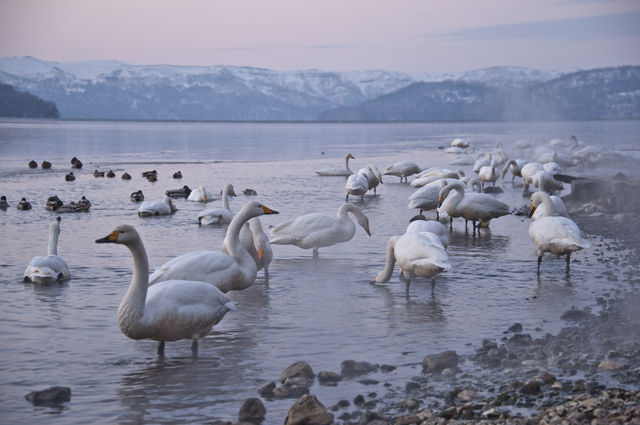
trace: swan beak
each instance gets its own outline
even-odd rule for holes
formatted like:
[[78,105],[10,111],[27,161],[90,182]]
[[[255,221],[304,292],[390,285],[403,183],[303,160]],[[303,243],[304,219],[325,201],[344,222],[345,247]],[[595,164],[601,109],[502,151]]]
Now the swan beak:
[[205,196],[202,198],[204,199],[204,203],[207,203],[207,197]]
[[348,158],[353,159],[355,159],[349,152],[348,157]]
[[369,224],[367,223],[366,227],[364,227],[365,230],[370,237],[371,237],[370,229],[369,228]]
[[441,207],[444,201],[444,199],[441,195],[439,198],[439,203],[438,207]]
[[532,202],[531,205],[531,210],[529,216],[530,217],[532,217],[536,209],[536,208],[533,204]]
[[262,258],[264,255],[264,250],[262,249],[258,249],[258,258],[261,259],[262,259]]
[[369,283],[371,284],[376,283],[377,274]]
[[94,242],[98,243],[113,243],[117,242],[120,232],[118,231],[114,231],[104,238],[98,239]]
[[383,184],[382,176],[380,176],[379,179],[380,184]]
[[272,210],[265,206],[262,206],[262,208],[265,214],[279,214],[279,212],[274,210]]

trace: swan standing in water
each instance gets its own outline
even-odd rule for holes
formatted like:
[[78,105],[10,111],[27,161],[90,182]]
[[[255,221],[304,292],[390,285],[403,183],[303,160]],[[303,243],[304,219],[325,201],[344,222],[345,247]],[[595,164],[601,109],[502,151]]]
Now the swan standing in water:
[[360,169],[357,174],[353,174],[349,176],[347,181],[345,185],[345,189],[347,193],[345,201],[348,202],[349,195],[360,196],[362,201],[364,198],[365,193],[369,190],[369,182],[368,178],[364,169]]
[[428,211],[436,209],[437,220],[439,220],[439,214],[437,210],[439,203],[439,191],[447,184],[446,180],[440,179],[437,184],[430,184],[422,187],[412,194],[409,198],[410,202],[407,207],[411,209],[415,208],[419,208],[419,215],[423,215],[423,211]]
[[[560,216],[570,218],[565,205],[560,197],[556,196],[550,196],[551,201],[553,202],[554,208],[554,216]],[[540,197],[536,197],[535,199],[531,199],[532,206],[535,207],[535,212],[531,216],[532,219],[535,220],[542,217],[546,211],[545,205]]]
[[394,175],[400,177],[401,184],[404,177],[405,182],[408,182],[407,177],[411,175],[419,173],[423,170],[415,163],[411,161],[405,160],[396,163],[385,170],[384,175]]
[[[273,251],[268,237],[263,229],[259,218],[255,217],[246,222],[243,226],[239,236],[242,244],[254,260],[258,271],[264,269],[265,279],[269,278],[268,268],[273,258]],[[222,252],[228,255],[229,251],[227,246],[223,244]]]
[[567,218],[559,216],[554,216],[554,205],[549,195],[543,192],[535,192],[531,198],[531,216],[535,213],[536,205],[545,204],[545,212],[543,216],[532,222],[529,227],[529,234],[531,238],[536,245],[538,258],[538,265],[537,272],[540,273],[540,268],[542,257],[545,252],[549,252],[558,256],[563,255],[567,255],[566,262],[566,272],[568,273],[570,269],[570,257],[572,252],[578,251],[590,247],[590,243],[582,237],[579,227],[571,220]]
[[374,189],[374,195],[378,195],[376,189],[379,184],[383,184],[382,175],[375,165],[371,164],[364,168],[369,184],[369,190]]
[[525,160],[515,159],[511,159],[507,161],[502,170],[502,177],[504,178],[507,172],[511,170],[512,176],[513,174],[512,181],[513,182],[516,176],[523,178],[521,173],[522,167],[529,162]]
[[492,182],[495,188],[495,183],[499,177],[499,173],[496,172],[496,165],[495,160],[492,160],[489,166],[484,166],[480,168],[478,175],[479,175],[479,179],[482,183],[481,184],[483,192],[484,190],[484,182]]
[[353,214],[358,224],[371,236],[368,219],[355,204],[347,203],[338,208],[337,218],[325,214],[315,213],[305,215],[281,224],[272,229],[270,233],[271,237],[270,244],[294,245],[304,249],[312,248],[314,258],[318,258],[318,249],[351,240],[355,234],[356,230],[355,224],[349,216],[348,211]]
[[439,237],[442,244],[446,251],[448,247],[448,238],[447,231],[444,225],[437,221],[430,220],[426,220],[423,216],[418,216],[420,217],[415,217],[410,220],[411,222],[408,226],[405,233],[416,233],[427,232],[432,233]]
[[373,278],[372,282],[386,283],[390,280],[396,261],[400,267],[406,284],[406,293],[408,297],[412,275],[431,279],[432,293],[435,287],[435,276],[450,268],[447,254],[438,236],[429,232],[412,233],[396,236],[390,239],[387,245],[385,268]]
[[257,202],[253,201],[246,204],[233,219],[229,226],[223,243],[229,254],[216,251],[198,251],[185,254],[171,260],[160,267],[156,268],[155,272],[149,277],[149,286],[168,280],[179,279],[202,281],[215,286],[225,293],[231,290],[242,290],[251,286],[255,280],[257,273],[256,263],[243,246],[239,237],[241,229],[245,222],[254,217],[266,214],[279,214]]
[[317,174],[321,176],[349,176],[353,174],[353,173],[349,167],[349,159],[355,159],[349,152],[345,158],[345,164],[344,168],[340,168],[336,167],[316,171]]
[[233,214],[231,211],[228,198],[230,196],[236,196],[233,186],[230,184],[226,184],[223,190],[222,199],[223,208],[206,209],[206,210],[200,212],[197,217],[199,225],[218,224],[229,224],[233,218]]
[[123,225],[116,228],[109,236],[95,241],[97,243],[113,243],[122,244],[129,248],[133,258],[133,277],[128,291],[121,303],[118,312],[118,323],[121,330],[126,336],[134,340],[145,339],[159,341],[158,354],[163,356],[165,343],[182,339],[192,339],[192,353],[197,356],[198,340],[208,334],[214,325],[220,322],[227,312],[236,309],[234,302],[217,288],[201,281],[178,280],[168,280],[148,288],[149,268],[148,260],[144,245],[137,231],[129,225]]
[[174,213],[177,209],[173,204],[170,197],[165,197],[162,201],[149,201],[145,202],[139,207],[138,212],[138,217],[145,217],[163,215],[170,215]]
[[490,195],[482,193],[469,193],[465,194],[465,186],[460,182],[451,182],[440,191],[440,203],[444,201],[453,189],[456,193],[447,204],[446,211],[450,217],[450,227],[452,228],[453,217],[461,217],[465,219],[465,229],[469,220],[473,222],[474,232],[476,228],[476,221],[480,222],[477,227],[488,226],[489,220],[510,214],[508,205]]
[[65,260],[57,255],[57,245],[60,232],[60,217],[56,217],[55,221],[51,223],[49,230],[49,235],[48,254],[46,257],[38,256],[34,257],[30,262],[24,274],[23,281],[43,284],[47,284],[62,281],[70,280],[70,274],[68,265]]

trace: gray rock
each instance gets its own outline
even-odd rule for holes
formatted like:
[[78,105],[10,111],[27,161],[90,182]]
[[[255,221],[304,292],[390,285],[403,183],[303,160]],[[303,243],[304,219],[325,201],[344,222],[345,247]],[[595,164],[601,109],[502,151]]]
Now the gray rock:
[[379,366],[378,364],[371,364],[365,361],[361,362],[357,362],[353,360],[344,360],[341,365],[341,375],[348,378],[353,377],[360,376],[377,370]]
[[508,331],[516,333],[521,332],[522,332],[523,328],[522,324],[518,323],[515,323],[514,325],[509,328],[508,327]]
[[375,385],[379,384],[379,381],[372,379],[362,379],[364,380],[359,380],[358,382],[364,385]]
[[328,425],[333,422],[334,416],[328,412],[324,405],[318,401],[315,395],[304,395],[299,398],[289,410],[284,423],[286,425]]
[[350,406],[350,402],[348,400],[342,399],[337,402],[337,405],[340,407],[346,407]]
[[309,364],[301,361],[293,364],[283,371],[279,379],[282,384],[289,378],[300,377],[313,380],[315,378],[315,374]]
[[422,363],[423,371],[427,373],[438,373],[448,368],[456,368],[458,364],[459,358],[456,352],[451,350],[437,354],[429,355],[424,358]]
[[247,419],[251,420],[262,419],[266,416],[266,409],[262,401],[258,398],[248,398],[243,404],[239,412],[239,419]]
[[592,316],[592,314],[583,310],[577,309],[571,309],[562,314],[561,319],[565,320],[569,320],[578,321],[586,319]]
[[25,398],[37,406],[53,406],[70,401],[71,392],[70,387],[54,386],[47,389],[40,391],[28,393]]
[[301,377],[289,377],[291,378],[287,378],[284,382],[283,385],[287,387],[297,386],[309,388],[313,385],[313,379],[309,379]]
[[336,373],[327,371],[320,371],[318,375],[318,380],[324,383],[329,382],[339,382],[343,380],[343,376],[340,375]]
[[540,391],[540,384],[536,381],[529,381],[524,384],[524,386],[518,391],[521,393],[527,395],[535,395],[539,393]]
[[484,192],[488,194],[493,193],[502,193],[504,192],[502,188],[498,186],[486,186],[484,190]]
[[510,338],[509,339],[506,345],[510,347],[524,346],[528,346],[533,344],[533,340],[530,334],[516,334]]
[[276,388],[276,384],[273,380],[261,386],[258,390],[259,395],[269,398],[270,397],[274,397],[274,391]]
[[273,392],[275,398],[279,399],[294,398],[298,398],[303,395],[309,394],[309,389],[306,387],[293,386],[291,387],[282,387],[276,388]]
[[405,391],[408,392],[410,392],[414,390],[422,388],[421,387],[421,385],[419,383],[411,381],[408,381],[405,387]]

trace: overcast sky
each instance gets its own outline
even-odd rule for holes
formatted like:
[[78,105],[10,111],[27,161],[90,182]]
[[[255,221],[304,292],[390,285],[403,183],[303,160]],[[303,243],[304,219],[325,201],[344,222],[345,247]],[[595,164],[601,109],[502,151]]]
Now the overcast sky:
[[458,72],[503,65],[546,69],[589,68],[640,64],[640,0],[336,0],[107,0],[0,0],[0,57],[29,55],[44,60],[71,62],[87,60],[116,60],[134,64],[215,65],[249,66],[279,70],[316,69],[338,71],[378,69],[394,71],[439,73]]

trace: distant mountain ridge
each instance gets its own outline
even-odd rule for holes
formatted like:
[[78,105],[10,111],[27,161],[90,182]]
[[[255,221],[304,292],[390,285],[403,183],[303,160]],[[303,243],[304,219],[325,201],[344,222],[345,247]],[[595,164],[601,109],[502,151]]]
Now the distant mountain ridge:
[[23,118],[58,118],[59,112],[53,102],[45,101],[27,92],[18,91],[12,86],[0,83],[0,117]]
[[192,67],[166,65],[140,66],[113,61],[92,61],[69,64],[43,61],[30,57],[9,57],[0,59],[0,82],[10,85],[56,103],[61,118],[100,119],[189,120],[303,120],[315,120],[326,111],[359,104],[396,92],[416,83],[440,83],[444,81],[454,81],[471,84],[478,83],[495,88],[506,86],[524,87],[531,84],[550,81],[562,75],[560,71],[543,71],[514,67],[498,67],[458,74],[438,75],[375,71],[334,72],[313,70],[303,71],[277,71],[254,68],[222,66]]

